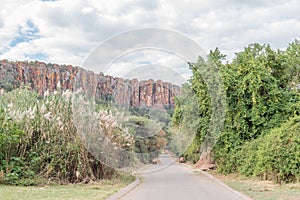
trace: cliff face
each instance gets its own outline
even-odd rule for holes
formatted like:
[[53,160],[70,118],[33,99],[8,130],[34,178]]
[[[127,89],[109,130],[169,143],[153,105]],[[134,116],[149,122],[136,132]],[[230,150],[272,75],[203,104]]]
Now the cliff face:
[[150,80],[146,81],[139,81],[136,79],[128,80],[101,74],[96,74],[91,71],[85,70],[79,67],[75,67],[68,65],[46,64],[42,62],[10,62],[6,60],[0,60],[0,88],[11,89],[19,87],[21,85],[28,85],[42,95],[46,90],[55,91],[59,81],[62,90],[74,90],[82,87],[83,92],[100,100],[112,101],[120,105],[127,105],[135,107],[145,105],[149,107],[161,106],[174,107],[174,97],[180,93],[180,87],[166,82]]

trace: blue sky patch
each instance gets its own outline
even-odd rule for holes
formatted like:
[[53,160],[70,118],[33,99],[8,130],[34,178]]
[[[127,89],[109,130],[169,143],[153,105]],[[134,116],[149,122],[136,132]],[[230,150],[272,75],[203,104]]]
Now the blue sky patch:
[[48,57],[49,56],[45,53],[39,52],[40,53],[29,54],[25,54],[26,58],[26,59],[31,60],[46,61]]
[[28,20],[25,26],[19,26],[18,28],[18,32],[17,37],[14,38],[10,43],[10,47],[14,47],[19,43],[25,42],[29,42],[40,38],[39,30],[35,24],[30,20]]
[[142,65],[151,64],[151,62],[147,61],[140,61],[142,62],[138,62],[138,64]]

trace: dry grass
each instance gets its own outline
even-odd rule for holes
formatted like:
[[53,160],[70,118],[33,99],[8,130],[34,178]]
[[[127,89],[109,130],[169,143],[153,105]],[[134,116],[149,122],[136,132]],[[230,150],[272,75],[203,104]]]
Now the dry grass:
[[300,184],[298,183],[278,185],[270,181],[263,181],[252,179],[246,178],[242,176],[236,174],[226,175],[221,175],[214,171],[209,171],[209,173],[213,175],[220,180],[226,184],[234,189],[243,193],[248,196],[254,200],[300,200]]

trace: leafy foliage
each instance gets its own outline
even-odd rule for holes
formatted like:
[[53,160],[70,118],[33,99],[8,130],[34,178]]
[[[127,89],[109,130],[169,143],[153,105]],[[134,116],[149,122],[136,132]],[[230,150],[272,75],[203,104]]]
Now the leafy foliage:
[[[122,112],[109,104],[96,104],[87,100],[82,96],[68,91],[60,91],[60,89],[52,94],[46,91],[43,98],[26,88],[17,89],[3,94],[0,97],[0,182],[15,185],[34,185],[46,181],[64,183],[71,183],[84,181],[89,179],[94,180],[113,177],[116,173],[114,169],[103,164],[99,160],[103,161],[98,152],[106,152],[107,164],[117,164],[111,167],[124,167],[136,161],[131,152],[137,153],[140,162],[149,163],[159,154],[166,144],[166,132],[162,129],[166,127],[171,119],[168,113],[153,109],[143,108],[141,112],[137,109],[138,116]],[[124,156],[122,153],[124,149],[129,153]],[[117,159],[116,163],[107,163]],[[80,118],[74,112],[80,113]],[[88,137],[82,134],[89,133]],[[76,105],[76,110],[71,108]],[[102,143],[93,142],[98,140]],[[95,109],[91,109],[94,105]]]
[[294,105],[298,99],[296,94],[289,90],[280,87],[280,80],[276,79],[273,73],[278,66],[276,59],[276,54],[270,47],[265,45],[253,44],[248,47],[242,52],[237,54],[232,63],[222,68],[221,75],[225,78],[224,83],[227,93],[227,98],[228,108],[226,121],[224,130],[219,139],[217,144],[214,149],[214,156],[219,165],[220,170],[227,173],[235,171],[238,166],[237,161],[239,157],[238,153],[244,142],[253,140],[262,135],[266,135],[274,127],[278,127],[292,115],[297,109]]
[[244,145],[239,153],[238,161],[239,163],[238,171],[246,175],[251,176],[260,176],[264,179],[271,180],[281,183],[282,181],[289,182],[299,181],[300,175],[300,139],[299,135],[300,127],[300,117],[295,117],[285,122],[281,127],[272,129],[269,134],[266,135]]
[[[287,128],[287,124],[283,124],[291,117],[298,115],[300,110],[298,89],[299,89],[299,60],[300,42],[296,40],[284,51],[279,50],[275,51],[268,45],[252,44],[247,47],[241,52],[236,54],[235,58],[230,62],[224,63],[224,57],[218,49],[210,52],[207,63],[213,66],[217,66],[219,76],[222,78],[227,105],[226,112],[226,117],[223,130],[219,130],[219,136],[216,143],[213,147],[212,154],[217,164],[220,171],[224,173],[229,173],[238,171],[247,175],[253,175],[276,181],[290,181],[299,180],[299,169],[294,168],[299,165],[299,160],[295,160],[295,156],[300,156],[293,153],[291,149],[295,150],[300,147],[298,142],[294,142],[289,145],[285,145],[287,141],[297,141],[294,136],[298,134],[296,129],[292,129],[295,133],[289,134],[283,130]],[[216,116],[212,116],[212,111],[216,105],[212,98],[214,94],[210,91],[211,79],[207,79],[199,67],[206,65],[202,58],[197,63],[191,64],[193,72],[190,83],[195,95],[184,95],[178,98],[173,118],[173,124],[177,126],[189,126],[193,124],[197,124],[197,129],[200,136],[196,137],[190,148],[196,149],[200,149],[200,144],[203,145],[203,137],[211,132],[208,126],[215,126],[212,122]],[[199,112],[196,117],[191,118],[192,113],[187,121],[182,120],[182,116],[190,114],[186,109],[187,106],[192,106],[196,100],[191,100],[196,96],[199,106]],[[196,158],[192,155],[197,151],[187,151],[186,158],[193,160]],[[276,146],[272,144],[273,140],[278,142]],[[279,165],[279,162],[286,162],[286,165]],[[284,142],[281,146],[279,141]],[[220,92],[217,88],[216,93]],[[278,138],[280,134],[280,141]]]
[[[183,154],[186,159],[194,162],[197,162],[201,153],[205,151],[210,151],[209,147],[212,142],[213,144],[220,127],[218,125],[222,120],[224,112],[222,110],[224,104],[223,99],[220,99],[222,92],[220,81],[216,75],[218,75],[218,69],[219,65],[222,65],[222,60],[226,57],[217,49],[211,52],[206,63],[201,57],[197,63],[189,63],[191,69],[194,75],[189,79],[190,84],[182,85],[181,94],[176,100],[176,106],[173,117],[173,125],[177,130],[174,131],[184,132],[186,138],[195,138],[193,142],[189,142],[185,139],[180,139],[181,143],[176,142],[175,145],[182,148],[176,150]],[[187,149],[185,145],[190,143],[191,144]],[[214,115],[213,120],[210,115]],[[181,150],[185,150],[185,152],[180,152]],[[175,133],[175,138],[178,137]],[[219,112],[220,108],[222,112]]]
[[[135,115],[131,115],[125,125],[126,127],[130,129],[134,137],[134,147],[133,151],[137,156],[138,159],[143,163],[151,163],[153,159],[157,157],[165,146],[167,142],[165,137],[167,133],[163,129],[164,126],[166,126],[166,122],[170,120],[166,112],[163,112],[163,110],[148,109],[147,113],[143,107],[140,113],[137,108],[134,114],[138,114],[139,116]],[[149,119],[150,115],[152,117]]]
[[[181,90],[181,96],[176,97],[176,106],[172,120],[173,127],[172,132],[173,138],[171,144],[172,144],[171,148],[173,152],[174,152],[178,155],[184,155],[185,159],[195,162],[199,159],[199,154],[202,141],[208,127],[207,117],[205,118],[200,118],[198,99],[194,92],[189,84],[183,84]],[[185,145],[191,143],[190,139],[193,140],[191,145],[188,149]],[[184,138],[182,133],[184,132]],[[194,140],[193,136],[196,137]]]
[[114,170],[101,164],[95,157],[88,152],[76,132],[76,129],[73,123],[72,109],[71,108],[72,104],[71,99],[72,93],[68,91],[64,92],[57,92],[53,94],[46,93],[44,99],[39,99],[36,93],[25,89],[17,89],[1,95],[0,107],[1,113],[1,133],[0,131],[1,157],[0,169],[4,174],[4,183],[29,185],[40,183],[39,179],[34,179],[35,176],[60,183],[77,182],[81,181],[87,177],[94,180],[112,177]]

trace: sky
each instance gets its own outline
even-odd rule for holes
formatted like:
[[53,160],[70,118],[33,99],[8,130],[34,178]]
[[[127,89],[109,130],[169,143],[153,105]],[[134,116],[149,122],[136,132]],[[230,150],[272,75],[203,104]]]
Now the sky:
[[[84,1],[73,0],[0,0],[0,59],[17,60],[37,60],[46,62],[79,66],[98,72],[103,71],[112,75],[132,78],[147,73],[150,78],[158,79],[162,78],[167,79],[167,74],[172,74],[173,79],[180,80],[179,75],[184,80],[188,79],[191,73],[188,69],[186,56],[182,55],[172,48],[182,47],[189,44],[185,42],[194,41],[206,53],[218,47],[222,53],[227,55],[228,60],[234,59],[234,53],[238,52],[251,43],[269,44],[275,49],[283,49],[295,39],[300,39],[300,5],[298,0],[255,0],[251,1],[237,0],[128,0],[117,1],[89,0]],[[155,28],[159,30],[165,30],[166,34],[170,32],[185,37],[184,41],[173,38],[167,45],[176,44],[178,47],[163,48],[141,48],[123,49],[122,45],[127,45],[132,36],[122,37],[123,41],[117,40],[109,45],[114,45],[114,50],[118,49],[119,54],[111,53],[112,48],[104,47],[103,43],[108,40],[124,33],[145,28]],[[106,55],[117,55],[105,66],[101,66],[101,61],[93,67],[85,65],[86,61],[98,48],[102,48],[102,53]],[[167,42],[164,34],[147,35],[143,34],[139,39],[155,41],[155,46]]]

